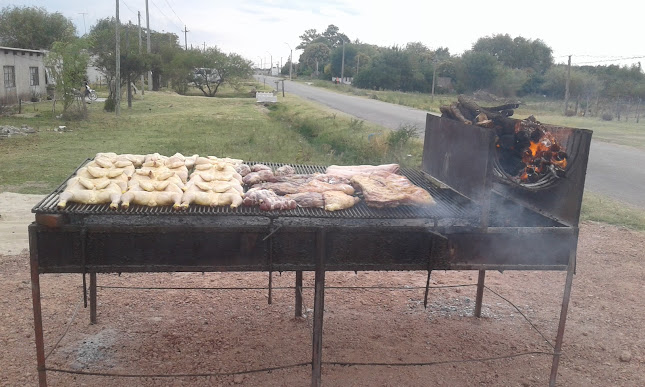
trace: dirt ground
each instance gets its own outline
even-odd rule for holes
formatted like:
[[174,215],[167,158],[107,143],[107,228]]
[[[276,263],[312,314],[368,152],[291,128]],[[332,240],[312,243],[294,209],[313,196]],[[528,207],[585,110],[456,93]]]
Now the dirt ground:
[[[89,325],[89,310],[82,308],[82,279],[80,275],[42,274],[41,285],[46,353],[63,337],[53,353],[47,359],[47,367],[76,371],[127,374],[215,374],[294,365],[290,368],[239,375],[165,378],[161,377],[120,378],[47,372],[50,386],[100,385],[105,386],[310,386],[311,365],[296,365],[310,361],[313,299],[313,273],[305,273],[304,305],[307,317],[295,319],[293,289],[274,289],[272,305],[267,304],[267,290],[129,290],[99,287],[98,324]],[[539,354],[476,362],[462,360],[499,357],[530,352],[548,352],[553,349],[513,306],[487,289],[480,319],[473,317],[475,286],[431,289],[427,310],[422,306],[426,272],[327,273],[327,286],[394,286],[404,288],[395,290],[326,289],[322,361],[361,363],[409,363],[450,362],[421,366],[323,365],[322,376],[324,386],[547,386],[552,356]],[[583,223],[580,232],[577,273],[574,282],[558,378],[560,386],[645,386],[645,303],[642,293],[645,282],[645,234],[599,223]],[[30,278],[26,240],[21,239],[33,215],[29,213],[34,198],[0,194],[0,204],[0,292],[0,386],[25,386],[37,384]],[[565,278],[564,272],[509,272],[487,272],[487,286],[514,304],[552,343],[556,333]],[[268,273],[176,273],[172,274],[98,275],[98,286],[177,287],[265,287],[268,283]],[[431,286],[475,284],[477,272],[433,272]],[[274,287],[294,286],[294,273],[274,273]]]

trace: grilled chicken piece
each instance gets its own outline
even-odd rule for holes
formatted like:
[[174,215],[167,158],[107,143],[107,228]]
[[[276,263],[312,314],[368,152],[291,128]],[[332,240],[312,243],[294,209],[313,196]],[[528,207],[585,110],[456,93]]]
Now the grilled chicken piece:
[[68,202],[75,202],[85,204],[99,204],[110,203],[110,209],[117,209],[121,200],[122,190],[120,186],[114,182],[107,179],[94,180],[81,177],[73,177],[68,183],[67,187],[60,195],[60,200],[58,204],[58,208],[65,208]]
[[324,205],[324,209],[327,211],[335,211],[350,208],[361,200],[357,197],[352,196],[339,191],[328,191],[323,193]]

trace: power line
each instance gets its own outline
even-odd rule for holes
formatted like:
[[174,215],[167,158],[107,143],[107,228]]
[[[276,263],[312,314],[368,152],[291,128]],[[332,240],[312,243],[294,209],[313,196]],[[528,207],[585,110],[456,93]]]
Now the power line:
[[124,4],[130,11],[131,12],[135,15],[137,15],[137,11],[136,13],[124,0],[120,0],[120,2]]
[[608,59],[595,61],[581,62],[576,63],[576,65],[592,64],[601,63],[612,62],[624,60],[638,59],[642,59],[645,58],[645,56],[636,56],[632,57],[620,57],[612,59]]
[[182,20],[176,13],[173,8],[168,1],[169,0],[165,0],[166,4],[170,7],[171,10],[175,15],[180,22],[181,24],[185,24]]
[[183,28],[178,26],[177,24],[176,24],[157,6],[155,2],[151,0],[153,5],[154,5],[161,14],[172,24],[176,27],[177,27],[178,30],[183,32]]

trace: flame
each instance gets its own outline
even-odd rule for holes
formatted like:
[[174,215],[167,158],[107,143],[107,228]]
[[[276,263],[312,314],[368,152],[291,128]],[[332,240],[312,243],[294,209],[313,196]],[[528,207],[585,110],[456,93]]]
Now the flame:
[[[532,179],[536,179],[548,171],[550,165],[563,170],[567,167],[567,157],[566,153],[562,151],[559,145],[552,134],[546,131],[541,130],[538,132],[537,130],[532,133],[530,144],[526,149],[522,155],[522,162],[526,166],[519,176],[519,179],[523,182],[531,181]],[[539,139],[535,138],[539,133]]]

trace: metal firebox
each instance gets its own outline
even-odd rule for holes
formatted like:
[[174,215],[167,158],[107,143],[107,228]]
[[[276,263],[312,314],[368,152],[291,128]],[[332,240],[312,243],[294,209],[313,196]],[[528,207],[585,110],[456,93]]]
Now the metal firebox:
[[[410,270],[480,270],[475,313],[480,315],[485,274],[485,270],[564,270],[568,272],[551,379],[554,384],[575,261],[580,208],[591,135],[590,131],[568,129],[572,134],[570,145],[576,147],[575,161],[566,177],[539,191],[510,183],[495,170],[494,135],[491,131],[428,115],[422,170],[402,169],[402,174],[431,193],[438,205],[428,208],[404,207],[385,209],[368,208],[362,201],[353,208],[336,212],[312,209],[264,212],[256,208],[231,209],[191,206],[186,212],[177,212],[168,207],[147,208],[133,205],[126,210],[111,211],[107,205],[89,205],[71,204],[62,211],[55,206],[66,182],[33,208],[37,219],[29,226],[32,281],[39,379],[42,386],[47,384],[40,300],[39,275],[45,273],[80,273],[90,275],[90,320],[96,323],[96,273],[135,272],[296,271],[296,305],[301,305],[302,271],[315,271],[314,327],[312,365],[312,386],[321,384],[324,281],[326,271]],[[294,165],[297,173],[324,172],[324,166]],[[548,254],[525,247],[534,244],[552,246]]]

